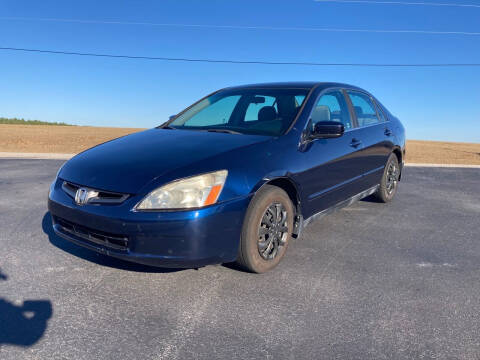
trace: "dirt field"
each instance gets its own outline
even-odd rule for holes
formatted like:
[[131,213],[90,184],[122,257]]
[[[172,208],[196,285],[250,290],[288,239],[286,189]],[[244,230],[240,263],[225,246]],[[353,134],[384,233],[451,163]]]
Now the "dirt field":
[[77,153],[103,142],[142,130],[143,129],[123,128],[90,127],[78,126],[58,126],[36,125],[22,125],[0,124],[0,152],[18,152],[41,153]]
[[[56,153],[77,153],[95,145],[143,129],[70,126],[19,125],[0,124],[0,152]],[[460,164],[471,164],[480,165],[480,143],[461,143],[428,141],[410,140],[407,144],[407,156],[406,161],[410,163]]]
[[480,165],[480,143],[466,143],[446,142],[409,140],[407,143],[407,152],[406,161],[410,163],[424,163],[447,164],[463,164]]

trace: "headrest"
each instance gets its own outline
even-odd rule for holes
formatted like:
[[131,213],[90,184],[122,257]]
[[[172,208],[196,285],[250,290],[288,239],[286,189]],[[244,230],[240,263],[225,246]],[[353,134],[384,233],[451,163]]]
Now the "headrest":
[[362,115],[363,115],[363,111],[361,107],[359,106],[354,106],[355,112],[357,116]]
[[330,121],[331,117],[330,116],[330,110],[328,106],[322,105],[320,105],[315,107],[312,113],[312,119],[313,123],[316,123],[322,121]]
[[261,121],[269,121],[277,119],[277,113],[274,107],[272,106],[263,106],[258,113],[258,120]]

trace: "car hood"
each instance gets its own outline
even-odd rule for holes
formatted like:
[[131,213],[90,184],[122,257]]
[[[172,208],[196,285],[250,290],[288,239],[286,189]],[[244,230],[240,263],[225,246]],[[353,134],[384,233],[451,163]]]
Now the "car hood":
[[[126,136],[98,145],[75,156],[64,165],[59,173],[59,177],[70,182],[102,190],[134,194],[139,192],[142,187],[168,171],[194,164],[203,160],[226,152],[270,139],[266,136],[229,134],[200,131],[159,129],[155,128]],[[203,171],[192,165],[192,176]]]

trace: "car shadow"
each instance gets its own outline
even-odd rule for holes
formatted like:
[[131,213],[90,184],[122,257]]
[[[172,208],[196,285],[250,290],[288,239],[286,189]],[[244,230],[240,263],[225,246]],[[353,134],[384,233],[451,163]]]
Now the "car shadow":
[[47,235],[51,244],[60,249],[72,255],[97,264],[103,266],[110,267],[122,270],[137,272],[154,273],[168,273],[186,270],[181,268],[161,268],[130,262],[104,255],[77,245],[66,240],[56,235],[53,229],[50,212],[46,212],[43,218],[42,223],[43,232]]
[[364,202],[375,203],[381,203],[381,201],[377,199],[374,195],[370,195],[366,197],[360,200],[360,201]]
[[[46,330],[48,325],[48,321],[51,317],[53,313],[53,309],[51,301],[47,300],[28,300],[19,305],[10,302],[4,298],[0,298],[0,348],[5,345],[11,345],[27,347],[33,345],[41,339]],[[0,280],[6,281],[8,277],[0,271]]]

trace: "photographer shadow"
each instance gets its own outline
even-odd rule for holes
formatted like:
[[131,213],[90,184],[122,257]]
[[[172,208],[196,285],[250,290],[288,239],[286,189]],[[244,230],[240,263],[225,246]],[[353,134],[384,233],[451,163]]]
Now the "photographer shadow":
[[[33,345],[42,337],[48,326],[48,321],[51,317],[53,313],[53,309],[51,301],[47,300],[32,300],[24,301],[22,305],[17,305],[6,300],[0,297],[0,348],[5,345],[13,345],[27,347]],[[0,271],[0,280],[7,280],[7,276]]]

